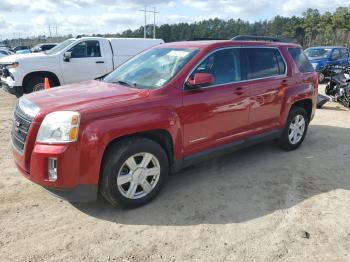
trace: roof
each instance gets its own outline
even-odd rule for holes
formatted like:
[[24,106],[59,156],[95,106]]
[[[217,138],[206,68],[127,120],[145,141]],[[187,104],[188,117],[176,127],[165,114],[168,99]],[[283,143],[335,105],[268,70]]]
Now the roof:
[[311,48],[320,48],[327,49],[342,48],[347,48],[344,46],[317,46],[313,47],[308,47]]
[[201,49],[209,47],[216,48],[222,47],[237,46],[268,46],[272,47],[289,46],[294,46],[300,47],[298,44],[292,43],[270,42],[266,41],[246,41],[218,40],[212,40],[210,41],[190,41],[176,42],[166,43],[160,46],[164,48],[168,47],[177,48],[192,48]]

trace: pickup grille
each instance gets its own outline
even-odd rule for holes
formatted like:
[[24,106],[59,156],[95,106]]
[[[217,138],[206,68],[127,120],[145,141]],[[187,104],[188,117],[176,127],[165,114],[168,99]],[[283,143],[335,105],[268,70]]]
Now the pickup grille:
[[13,114],[13,127],[11,133],[11,137],[12,143],[15,149],[20,152],[23,153],[26,140],[27,136],[33,120],[30,116],[26,115],[17,105],[16,108]]
[[1,65],[0,63],[0,77],[7,78],[10,74],[8,70],[5,65]]

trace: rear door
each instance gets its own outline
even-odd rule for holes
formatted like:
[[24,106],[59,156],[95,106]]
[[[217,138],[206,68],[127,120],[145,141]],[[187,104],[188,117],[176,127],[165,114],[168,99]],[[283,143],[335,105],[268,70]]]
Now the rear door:
[[344,66],[349,66],[349,53],[347,48],[341,48],[340,51],[340,55],[341,65]]
[[61,68],[65,84],[77,82],[87,80],[91,80],[102,76],[107,73],[106,63],[104,55],[103,49],[99,40],[87,40],[78,43],[69,50],[71,53],[71,58],[69,62],[65,62],[62,54],[61,63]]
[[283,91],[285,87],[287,78],[286,73],[286,65],[278,49],[277,48],[257,47],[251,48],[243,48],[247,61],[247,82],[251,90],[250,104],[249,121],[252,133],[255,134],[274,129],[278,127],[282,107]]
[[184,145],[185,155],[189,155],[206,149],[224,144],[244,137],[248,123],[249,90],[242,83],[242,77],[240,56],[241,56],[240,48],[230,48],[216,51],[205,59],[193,72],[190,77],[197,73],[209,73],[213,75],[215,81],[212,85],[203,87],[195,90],[184,90],[183,99],[183,106],[181,110],[181,117],[184,128]]

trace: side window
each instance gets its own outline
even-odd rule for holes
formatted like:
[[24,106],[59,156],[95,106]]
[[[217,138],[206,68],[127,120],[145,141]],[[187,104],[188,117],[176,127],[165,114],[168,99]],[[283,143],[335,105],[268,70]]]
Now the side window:
[[312,66],[310,62],[304,53],[301,48],[288,48],[288,51],[298,68],[300,72],[305,73],[310,72],[314,72],[314,68]]
[[340,58],[341,57],[340,52],[340,50],[338,49],[334,49],[332,55],[332,59],[336,60]]
[[345,48],[343,48],[340,50],[341,56],[342,59],[347,58],[349,57],[348,50]]
[[255,79],[276,76],[284,74],[285,70],[285,65],[282,58],[280,54],[276,49],[270,48],[246,48],[247,57],[248,61],[248,65],[247,79]]
[[235,48],[231,49],[220,50],[215,52],[205,59],[195,70],[190,77],[193,77],[195,73],[209,73],[213,75],[214,79],[214,85],[218,85],[231,83],[236,82],[241,80],[240,52],[240,48]]
[[81,42],[74,46],[70,51],[72,52],[71,57],[72,58],[78,58],[97,57],[101,57],[101,54],[99,41],[89,40],[91,41],[87,41]]

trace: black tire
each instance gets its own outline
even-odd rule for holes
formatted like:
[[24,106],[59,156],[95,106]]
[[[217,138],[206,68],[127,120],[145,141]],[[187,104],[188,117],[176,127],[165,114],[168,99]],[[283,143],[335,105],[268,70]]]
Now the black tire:
[[[30,93],[38,91],[44,90],[44,80],[45,76],[36,76],[32,78],[28,82],[25,87],[25,91],[26,93]],[[57,86],[57,83],[52,79],[48,77],[50,86],[51,87]]]
[[[169,160],[165,151],[159,144],[149,139],[138,137],[133,137],[121,141],[113,145],[107,152],[103,162],[100,184],[100,191],[104,198],[113,206],[120,206],[126,208],[133,208],[147,204],[149,202],[156,197],[164,185],[167,179],[169,171]],[[117,183],[118,174],[125,164],[128,159],[133,156],[142,153],[148,153],[153,155],[158,161],[160,169],[160,174],[157,182],[149,193],[143,197],[136,199],[129,198],[123,195],[118,186]]]
[[[309,120],[306,112],[304,108],[297,106],[293,106],[290,111],[289,114],[287,122],[282,134],[278,142],[281,148],[289,151],[297,149],[302,143],[304,140],[307,133],[309,122]],[[291,142],[289,137],[291,124],[295,119],[298,116],[302,116],[305,122],[305,126],[304,131],[299,141],[295,143]]]

